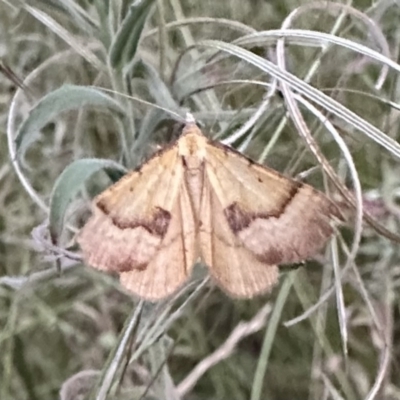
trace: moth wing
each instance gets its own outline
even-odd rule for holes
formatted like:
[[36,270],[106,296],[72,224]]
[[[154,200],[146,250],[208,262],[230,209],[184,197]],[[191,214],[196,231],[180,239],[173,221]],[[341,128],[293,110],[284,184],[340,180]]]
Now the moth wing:
[[244,298],[249,298],[268,291],[275,285],[278,279],[278,269],[276,265],[269,265],[259,259],[248,249],[244,245],[231,229],[225,216],[222,204],[209,182],[205,181],[203,189],[203,193],[201,205],[201,221],[199,234],[201,250],[201,257],[209,269],[210,274],[220,287],[229,294],[235,297]]
[[282,175],[275,171],[255,163],[230,148],[210,142],[207,148],[207,156],[200,216],[201,220],[200,229],[201,255],[208,266],[211,274],[220,286],[233,296],[246,298],[268,291],[278,281],[278,264],[299,262],[312,256],[321,248],[333,231],[331,224],[333,218],[341,218],[339,210],[327,197],[310,186],[293,180]]
[[128,174],[115,184],[95,198],[92,205],[93,214],[78,236],[78,241],[81,247],[84,258],[88,264],[99,269],[121,273],[121,282],[127,289],[144,298],[154,300],[164,297],[174,292],[189,277],[195,258],[195,233],[194,218],[187,191],[183,184],[183,167],[176,145],[154,156],[139,169]]
[[221,204],[223,213],[232,232],[248,250],[252,252],[258,259],[270,265],[299,262],[313,256],[325,243],[333,231],[332,222],[333,218],[342,219],[341,215],[338,209],[326,196],[309,185],[301,183],[286,177],[273,170],[253,162],[245,157],[229,148],[218,144],[208,146],[207,152],[206,175],[212,190]]

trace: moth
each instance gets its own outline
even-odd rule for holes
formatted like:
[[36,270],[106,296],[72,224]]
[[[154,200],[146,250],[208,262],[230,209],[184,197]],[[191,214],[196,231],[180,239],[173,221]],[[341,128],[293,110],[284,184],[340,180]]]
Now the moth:
[[78,239],[86,263],[100,270],[118,272],[121,284],[131,292],[147,300],[157,301],[173,293],[187,281],[196,262],[200,260],[206,265],[213,280],[229,295],[239,298],[248,298],[267,292],[278,282],[278,265],[299,262],[309,258],[319,251],[333,232],[332,221],[343,218],[337,206],[323,194],[309,185],[296,181],[251,160],[229,147],[206,138],[194,122],[189,121],[177,141],[156,154],[136,170],[129,173],[95,198],[92,204],[92,215],[79,234]]

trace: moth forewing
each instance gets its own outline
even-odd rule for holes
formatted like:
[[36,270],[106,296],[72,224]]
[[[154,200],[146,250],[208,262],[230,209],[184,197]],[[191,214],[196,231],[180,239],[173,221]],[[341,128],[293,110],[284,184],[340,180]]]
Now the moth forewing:
[[249,298],[269,290],[276,284],[278,277],[277,265],[267,265],[259,260],[254,254],[244,247],[240,240],[234,233],[230,227],[224,213],[221,202],[216,194],[212,189],[210,182],[206,180],[204,186],[201,213],[201,223],[199,233],[199,237],[201,245],[201,252],[203,260],[209,268],[211,275],[220,287],[229,294],[234,297],[245,298]]
[[130,291],[146,299],[157,300],[171,294],[187,280],[196,257],[194,245],[195,241],[195,233],[194,218],[189,196],[182,186],[183,176],[183,166],[176,145],[156,155],[136,171],[131,172],[101,194],[92,202],[93,214],[78,236],[78,240],[87,263],[95,268],[121,273],[121,283]]
[[183,187],[179,194],[172,211],[172,217],[166,234],[151,261],[142,269],[133,268],[121,274],[121,282],[127,289],[143,298],[150,300],[159,300],[173,293],[182,286],[191,274],[194,264],[198,257],[198,250],[196,246],[196,226],[192,208],[187,190]]
[[210,183],[211,189],[218,198],[222,206],[224,215],[233,234],[237,236],[241,244],[268,265],[297,262],[312,256],[321,248],[332,233],[331,223],[334,218],[341,218],[339,210],[325,195],[308,185],[292,180],[273,170],[255,163],[241,155],[217,144],[217,146],[211,146],[207,154],[206,175]]

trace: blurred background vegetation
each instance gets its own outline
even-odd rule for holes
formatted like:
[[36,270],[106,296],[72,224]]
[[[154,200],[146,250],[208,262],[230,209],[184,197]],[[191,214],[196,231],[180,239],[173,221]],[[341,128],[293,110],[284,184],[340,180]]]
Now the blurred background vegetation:
[[[34,400],[121,399],[351,399],[400,399],[399,330],[399,163],[399,95],[400,3],[383,0],[354,2],[289,0],[281,1],[249,0],[212,1],[146,0],[136,3],[129,0],[0,0],[0,399]],[[157,304],[146,304],[124,292],[115,277],[97,272],[82,264],[74,237],[89,215],[89,202],[93,196],[179,134],[179,119],[190,109],[206,133],[291,176],[301,178],[326,191],[341,206],[348,219],[324,252],[297,269],[284,269],[279,285],[270,294],[246,301],[231,299],[205,279],[204,269],[198,269],[189,286],[172,298]],[[368,220],[361,224],[361,205]]]

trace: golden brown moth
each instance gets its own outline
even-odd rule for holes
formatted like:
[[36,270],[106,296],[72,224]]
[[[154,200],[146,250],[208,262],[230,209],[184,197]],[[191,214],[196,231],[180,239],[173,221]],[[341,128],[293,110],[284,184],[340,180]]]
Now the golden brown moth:
[[256,163],[230,148],[205,137],[195,123],[189,121],[177,141],[152,157],[139,168],[129,173],[94,199],[92,204],[93,214],[78,236],[85,262],[98,269],[119,272],[122,285],[135,294],[147,300],[159,300],[175,292],[189,278],[195,261],[201,260],[206,264],[213,279],[225,291],[234,297],[249,298],[268,291],[278,282],[278,264],[296,263],[311,257],[323,246],[332,232],[332,219],[341,218],[340,210],[324,195],[310,186],[288,178],[273,170]]

